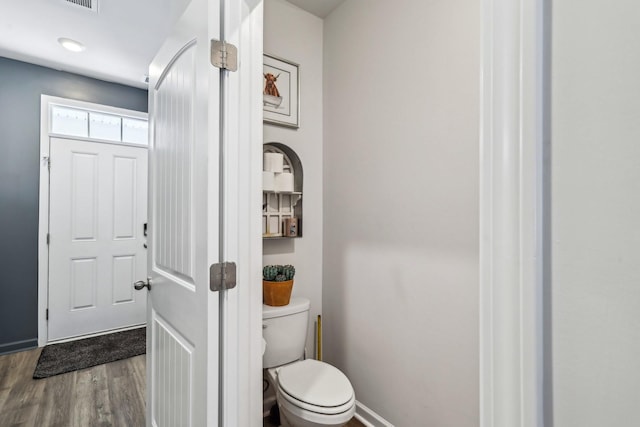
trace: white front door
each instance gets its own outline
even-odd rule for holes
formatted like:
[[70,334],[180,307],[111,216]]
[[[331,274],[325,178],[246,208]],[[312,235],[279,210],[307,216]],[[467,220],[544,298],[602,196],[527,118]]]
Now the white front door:
[[52,341],[132,326],[144,324],[146,301],[143,296],[134,292],[131,283],[146,277],[146,256],[144,230],[147,214],[147,148],[70,139],[50,138],[51,168],[50,175],[50,247],[48,340]]
[[193,0],[155,57],[150,67],[149,100],[150,134],[149,161],[149,272],[152,287],[148,293],[147,425],[162,427],[185,426],[204,427],[218,424],[219,293],[209,291],[209,265],[218,262],[219,228],[219,138],[220,72],[210,64],[210,39],[219,37],[220,9],[219,0]]

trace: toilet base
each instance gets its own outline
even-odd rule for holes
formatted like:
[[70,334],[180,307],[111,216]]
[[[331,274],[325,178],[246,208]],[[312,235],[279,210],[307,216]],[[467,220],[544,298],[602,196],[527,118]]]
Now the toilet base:
[[355,413],[355,406],[348,414],[344,414],[345,416],[338,419],[334,418],[332,421],[324,420],[320,423],[299,417],[294,415],[284,407],[279,404],[281,427],[343,427],[349,422]]
[[277,391],[277,401],[280,414],[281,427],[343,427],[352,419],[355,414],[355,403],[350,409],[343,413],[330,415],[321,414],[301,409],[291,404],[284,398],[280,396],[280,391]]

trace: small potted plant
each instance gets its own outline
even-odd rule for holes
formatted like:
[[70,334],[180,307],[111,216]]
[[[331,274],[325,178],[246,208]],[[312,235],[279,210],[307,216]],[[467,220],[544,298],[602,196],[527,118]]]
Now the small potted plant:
[[289,304],[293,285],[293,279],[295,275],[295,268],[291,265],[268,265],[263,268],[263,300],[266,305],[275,306],[283,306]]

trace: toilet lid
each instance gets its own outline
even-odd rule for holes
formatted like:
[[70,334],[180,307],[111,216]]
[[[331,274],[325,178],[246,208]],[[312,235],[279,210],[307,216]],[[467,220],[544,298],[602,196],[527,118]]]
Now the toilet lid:
[[307,359],[281,368],[278,373],[278,383],[281,389],[291,396],[307,404],[323,407],[334,407],[343,405],[353,398],[353,388],[347,377],[338,369],[326,363],[311,359]]

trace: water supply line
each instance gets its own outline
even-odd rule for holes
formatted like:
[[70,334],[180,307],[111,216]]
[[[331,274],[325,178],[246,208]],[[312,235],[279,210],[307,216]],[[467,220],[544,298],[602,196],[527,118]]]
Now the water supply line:
[[317,344],[316,349],[317,351],[316,358],[318,361],[322,361],[322,324],[321,315],[317,315]]

